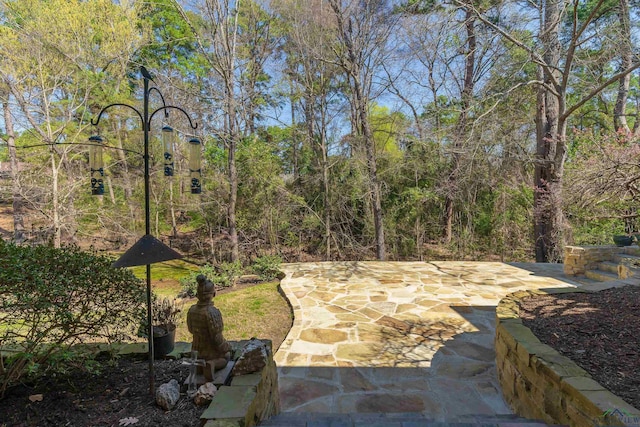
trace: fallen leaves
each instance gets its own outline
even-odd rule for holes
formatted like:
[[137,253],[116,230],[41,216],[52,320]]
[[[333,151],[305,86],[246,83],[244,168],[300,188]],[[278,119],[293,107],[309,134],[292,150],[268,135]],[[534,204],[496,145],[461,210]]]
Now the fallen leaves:
[[134,417],[128,417],[119,420],[119,425],[122,426],[129,426],[138,423],[139,419]]

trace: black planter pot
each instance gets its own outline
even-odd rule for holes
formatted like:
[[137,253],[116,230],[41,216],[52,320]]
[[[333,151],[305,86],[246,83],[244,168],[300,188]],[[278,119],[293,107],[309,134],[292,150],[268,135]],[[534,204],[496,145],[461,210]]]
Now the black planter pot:
[[154,358],[161,358],[172,352],[174,348],[175,344],[175,340],[176,328],[169,328],[158,326],[153,326],[153,332],[154,336],[153,336]]
[[614,235],[613,238],[614,242],[618,247],[629,246],[633,243],[633,236],[621,235]]

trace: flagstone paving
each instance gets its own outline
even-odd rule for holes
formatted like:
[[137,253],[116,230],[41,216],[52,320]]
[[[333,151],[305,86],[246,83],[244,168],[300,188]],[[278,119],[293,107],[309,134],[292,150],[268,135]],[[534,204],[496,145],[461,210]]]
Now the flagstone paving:
[[513,264],[482,262],[329,262],[287,264],[282,267],[287,276],[280,283],[294,310],[294,324],[275,356],[278,367],[282,412],[344,413],[396,412],[405,413],[421,413],[436,419],[449,419],[463,415],[512,414],[501,396],[497,381],[493,346],[495,306],[506,294],[520,290],[580,286],[562,275],[562,265],[540,264]]

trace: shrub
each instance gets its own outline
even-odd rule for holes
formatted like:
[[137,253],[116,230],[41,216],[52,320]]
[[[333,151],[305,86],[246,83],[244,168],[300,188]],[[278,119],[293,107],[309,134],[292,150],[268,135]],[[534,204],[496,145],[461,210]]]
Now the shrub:
[[242,273],[242,265],[239,261],[231,263],[222,263],[217,267],[207,264],[192,272],[187,276],[179,280],[182,287],[179,296],[185,296],[192,297],[196,296],[197,290],[197,286],[196,277],[201,274],[203,275],[213,282],[216,288],[224,288],[234,286],[237,279]]
[[144,318],[145,292],[141,281],[128,270],[111,268],[112,259],[85,252],[74,246],[57,249],[46,246],[18,246],[0,240],[0,304],[0,350],[8,350],[13,355],[4,360],[0,359],[0,399],[11,384],[21,379],[24,374],[30,371],[44,373],[48,361],[55,361],[59,365],[60,356],[77,342],[126,340],[135,337],[138,326]]
[[186,276],[178,280],[181,286],[181,290],[178,296],[185,297],[195,297],[197,292],[197,286],[196,277],[201,274],[202,274],[209,278],[213,281],[212,277],[217,276],[217,272],[213,266],[209,264],[204,264],[206,265],[200,267],[197,271],[193,271]]
[[281,272],[280,269],[280,265],[282,262],[282,258],[278,255],[266,255],[257,258],[254,262],[252,267],[255,273],[264,281],[273,280],[279,276]]
[[225,287],[228,286],[235,286],[236,281],[238,277],[242,276],[243,268],[241,262],[235,261],[236,262],[226,263],[228,262],[221,263],[219,267],[220,275],[225,283]]

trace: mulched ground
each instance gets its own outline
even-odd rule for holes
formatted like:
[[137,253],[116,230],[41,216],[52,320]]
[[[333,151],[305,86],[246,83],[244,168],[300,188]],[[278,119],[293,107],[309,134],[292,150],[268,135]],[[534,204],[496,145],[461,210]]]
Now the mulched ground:
[[549,345],[584,369],[600,384],[636,408],[640,408],[640,338],[640,286],[627,286],[593,293],[574,293],[533,297],[522,300],[520,307],[520,316],[527,327],[544,343]]
[[[79,370],[63,377],[50,378],[36,386],[24,385],[11,389],[5,399],[0,401],[0,426],[5,427],[13,426],[18,427],[36,426],[41,427],[120,426],[149,427],[153,426],[190,427],[199,425],[199,417],[207,406],[197,407],[183,395],[174,410],[167,412],[158,407],[149,392],[148,361],[129,358],[121,358],[112,363],[103,363],[100,375],[93,375]],[[190,369],[178,360],[159,360],[154,363],[156,387],[174,378],[182,384],[188,375]],[[42,395],[42,401],[31,401],[29,397],[36,398],[38,394]]]

